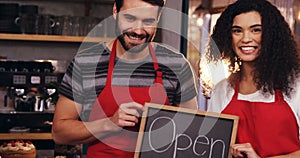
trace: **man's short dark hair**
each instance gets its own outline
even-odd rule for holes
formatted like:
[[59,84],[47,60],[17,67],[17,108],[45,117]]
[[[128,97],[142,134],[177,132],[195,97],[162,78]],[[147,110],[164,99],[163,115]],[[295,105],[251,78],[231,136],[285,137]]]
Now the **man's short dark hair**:
[[[153,5],[156,5],[160,7],[159,11],[160,13],[161,7],[163,7],[165,5],[165,1],[167,0],[141,0],[148,3],[149,3]],[[119,12],[121,7],[123,6],[123,1],[125,0],[115,0],[117,11],[118,12]]]

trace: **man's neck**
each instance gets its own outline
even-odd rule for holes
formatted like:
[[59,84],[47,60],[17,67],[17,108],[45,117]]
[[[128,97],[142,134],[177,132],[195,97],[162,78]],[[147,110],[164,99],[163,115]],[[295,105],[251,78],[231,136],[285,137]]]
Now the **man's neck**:
[[[122,46],[120,44],[118,48],[117,46],[116,54],[116,58],[117,57],[120,59],[132,61],[139,60],[143,59],[147,57],[149,53],[149,51],[148,47],[145,47],[142,51],[138,52],[131,52],[124,50]],[[122,49],[119,49],[120,48]]]
[[[146,48],[144,49],[140,52],[129,52],[125,50],[119,42],[117,42],[116,54],[116,58],[117,57],[124,60],[128,60],[132,61],[139,60],[143,59],[147,57],[149,53],[149,51],[148,47],[144,47]],[[107,47],[112,51],[112,49],[114,41],[110,41],[112,42],[107,43]]]

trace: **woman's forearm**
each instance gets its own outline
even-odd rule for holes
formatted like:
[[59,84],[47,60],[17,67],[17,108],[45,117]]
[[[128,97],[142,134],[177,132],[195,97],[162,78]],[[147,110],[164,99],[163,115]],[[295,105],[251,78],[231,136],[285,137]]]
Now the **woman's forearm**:
[[284,155],[272,156],[267,158],[300,158],[300,150],[297,150],[297,151]]

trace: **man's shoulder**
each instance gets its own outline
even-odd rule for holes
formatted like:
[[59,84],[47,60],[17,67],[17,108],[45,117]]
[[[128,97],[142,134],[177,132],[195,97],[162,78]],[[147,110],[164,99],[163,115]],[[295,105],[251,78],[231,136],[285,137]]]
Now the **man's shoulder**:
[[106,47],[105,43],[101,42],[102,43],[92,44],[94,45],[85,46],[81,45],[76,54],[74,59],[75,59],[76,62],[81,63],[93,63],[98,62],[104,59],[107,60],[109,60],[105,58],[109,58],[108,57],[110,53],[110,50]]
[[182,53],[179,52],[170,46],[159,43],[155,43],[156,48],[155,50],[157,55],[161,55],[167,57],[173,57],[182,58],[184,57]]
[[189,63],[183,54],[179,52],[172,48],[162,44],[157,44],[155,50],[157,59],[159,63],[165,65],[169,67],[178,68],[178,70],[185,66]]
[[108,54],[110,53],[110,50],[106,47],[106,43],[104,42],[99,42],[101,43],[91,44],[84,44],[86,43],[81,44],[81,45],[78,50],[76,56],[81,56],[83,57],[85,56],[98,55],[96,56]]

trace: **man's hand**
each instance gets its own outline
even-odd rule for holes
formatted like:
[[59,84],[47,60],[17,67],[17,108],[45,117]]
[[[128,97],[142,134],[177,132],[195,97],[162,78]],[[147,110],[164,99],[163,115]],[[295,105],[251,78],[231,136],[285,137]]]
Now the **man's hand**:
[[110,119],[113,124],[118,127],[125,127],[129,126],[130,127],[135,126],[138,122],[138,118],[140,117],[143,110],[143,105],[139,104],[135,102],[131,102],[127,103],[121,104],[119,108],[115,113]]

